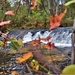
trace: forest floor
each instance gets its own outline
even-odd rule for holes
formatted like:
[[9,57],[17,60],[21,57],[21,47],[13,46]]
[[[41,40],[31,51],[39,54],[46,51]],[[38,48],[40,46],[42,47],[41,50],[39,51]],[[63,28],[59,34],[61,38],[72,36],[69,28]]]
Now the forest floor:
[[[3,73],[1,74],[0,75],[11,75],[9,74],[14,73],[10,71],[14,71],[20,73],[18,74],[17,75],[21,74],[19,75],[53,75],[51,73],[55,73],[55,75],[59,75],[57,74],[61,75],[60,74],[65,67],[66,66],[71,64],[71,60],[69,59],[70,55],[71,54],[65,54],[67,55],[63,54],[66,52],[62,53],[63,52],[56,49],[52,50],[42,49],[37,49],[37,52],[36,50],[34,51],[33,49],[32,53],[33,51],[33,58],[31,58],[26,61],[22,63],[17,64],[16,61],[16,59],[17,57],[22,55],[28,52],[30,52],[31,45],[30,48],[26,45],[25,47],[18,49],[20,50],[20,54],[19,51],[11,49],[10,50],[6,50],[4,49],[0,50],[0,73]],[[38,63],[35,67],[31,65],[32,61],[34,61],[34,60]],[[52,68],[53,71],[51,72],[51,69],[48,69],[52,66],[53,70]],[[51,66],[49,67],[48,68],[49,63]],[[54,71],[57,70],[56,74]],[[45,58],[41,60],[41,59],[40,58],[41,58]],[[48,62],[43,62],[43,61],[47,61]],[[34,63],[36,64],[35,61]],[[38,68],[36,67],[39,66]],[[39,55],[40,57],[39,59]],[[9,70],[10,72],[8,72]],[[17,74],[13,74],[15,75]],[[41,63],[42,62],[44,63]]]

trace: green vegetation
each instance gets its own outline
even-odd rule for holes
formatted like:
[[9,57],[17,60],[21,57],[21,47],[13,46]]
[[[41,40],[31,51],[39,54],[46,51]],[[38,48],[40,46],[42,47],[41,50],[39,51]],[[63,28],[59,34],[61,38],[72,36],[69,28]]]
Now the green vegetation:
[[[13,17],[8,16],[7,15],[6,20],[9,19],[13,20],[12,21],[11,25],[8,26],[10,28],[7,30],[11,30],[11,26],[12,26],[12,29],[19,28],[19,29],[23,29],[38,28],[49,28],[49,24],[50,18],[49,14],[44,11],[46,10],[42,9],[41,8],[41,7],[44,8],[41,6],[40,8],[40,4],[36,9],[32,10],[30,10],[30,15],[27,11],[26,6],[22,5],[18,5],[20,6],[16,5],[13,7],[9,7],[11,6],[7,7],[9,4],[7,1],[6,4],[4,4],[6,2],[2,2],[4,5],[5,6],[1,6],[0,9],[0,20],[1,22],[4,16],[3,15],[5,11],[10,10],[14,10],[15,12],[15,16]],[[73,25],[73,21],[75,12],[73,7],[75,6],[71,4],[72,5],[68,6],[64,7],[67,8],[67,12],[61,23],[63,26],[72,26]]]

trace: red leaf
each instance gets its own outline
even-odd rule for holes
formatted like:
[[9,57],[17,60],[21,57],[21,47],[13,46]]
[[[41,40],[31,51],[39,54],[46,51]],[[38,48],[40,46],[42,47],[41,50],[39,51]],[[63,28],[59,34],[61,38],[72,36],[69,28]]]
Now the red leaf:
[[47,43],[45,47],[48,49],[51,49],[51,51],[54,47],[54,43],[48,42],[50,43]]
[[32,44],[34,46],[38,45],[39,43],[40,45],[40,36],[39,39],[35,40],[37,39],[31,41],[30,44]]

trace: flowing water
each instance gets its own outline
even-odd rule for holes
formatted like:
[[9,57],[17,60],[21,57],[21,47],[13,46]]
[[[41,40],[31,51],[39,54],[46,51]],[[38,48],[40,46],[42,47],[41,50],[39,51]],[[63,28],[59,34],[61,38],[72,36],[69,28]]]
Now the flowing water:
[[[68,27],[63,28],[65,27],[61,28],[59,28],[49,31],[51,30],[45,29],[41,29],[35,30],[37,29],[27,30],[16,30],[10,31],[8,35],[9,37],[14,34],[15,36],[15,38],[22,38],[23,39],[23,43],[26,43],[31,41],[35,39],[38,39],[39,35],[41,39],[42,38],[46,38],[47,36],[51,36],[52,37],[49,41],[54,42],[56,47],[58,47],[64,49],[65,49],[65,47],[67,47],[70,49],[68,50],[67,48],[66,52],[67,50],[69,53],[69,50],[71,50],[69,47],[71,47],[71,40],[72,28]],[[26,70],[25,66],[24,65],[26,64],[16,64],[15,62],[15,58],[19,56],[19,54],[14,55],[16,54],[5,54],[7,53],[3,54],[5,53],[3,52],[4,53],[0,52],[0,58],[1,56],[0,61],[1,59],[0,64],[0,70],[4,71],[9,70],[14,70],[19,72],[20,74],[20,75],[25,75],[28,73],[25,72]],[[68,59],[67,61],[66,56],[63,61],[58,61],[55,63],[59,65],[62,70],[65,66],[70,64],[70,60]],[[60,57],[62,56],[61,54],[63,54],[64,55],[65,54],[61,53],[60,54],[61,56],[59,56],[59,57],[57,56],[58,54],[57,52],[57,55],[56,55],[58,58],[62,58]],[[41,43],[47,43],[48,41],[41,41]],[[23,35],[19,35],[23,32],[24,32]],[[12,75],[8,73],[7,75]],[[0,37],[1,40],[3,37]],[[49,57],[48,61],[50,59]],[[65,51],[65,50],[62,50],[64,51]],[[24,73],[24,72],[26,73],[24,74]],[[4,75],[6,75],[5,73]],[[55,57],[54,58],[55,60]]]
[[[11,7],[15,5],[15,3],[20,1],[20,0],[7,0],[10,4]],[[23,0],[21,0],[22,1],[19,3],[23,4]]]
[[[72,45],[71,44],[71,40],[72,28],[68,27],[64,27],[66,28],[58,28],[54,30],[48,31],[50,30],[44,30],[34,31],[30,31],[26,34],[23,36],[23,43],[29,42],[35,39],[38,39],[39,37],[42,38],[46,38],[47,36],[51,36],[52,37],[49,41],[55,43],[55,46],[60,47],[71,47]],[[47,43],[48,41],[40,41],[43,43]]]
[[[25,30],[14,30],[9,32],[8,36],[13,35],[17,36],[16,37],[16,38],[20,38],[23,39],[23,43],[26,43],[31,41],[35,39],[38,39],[39,37],[42,38],[46,38],[47,36],[51,36],[51,40],[50,38],[49,42],[51,42],[55,43],[55,46],[58,47],[62,48],[67,47],[71,47],[72,46],[71,41],[72,28],[70,27],[66,27],[64,28],[63,26],[62,28],[58,28],[50,31],[51,30],[45,29],[41,29],[35,30],[37,29]],[[45,45],[48,41],[45,41],[41,40],[41,43],[45,43]],[[20,33],[22,33],[23,31],[23,35],[20,35]],[[0,37],[1,40],[3,37]]]

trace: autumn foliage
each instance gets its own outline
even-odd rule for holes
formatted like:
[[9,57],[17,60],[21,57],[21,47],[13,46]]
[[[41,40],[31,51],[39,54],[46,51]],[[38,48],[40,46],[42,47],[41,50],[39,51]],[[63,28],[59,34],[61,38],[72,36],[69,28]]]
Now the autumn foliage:
[[[46,38],[42,38],[38,37],[38,39],[33,40],[30,42],[28,43],[34,46],[39,46],[39,48],[46,48],[50,50],[52,50],[54,47],[54,43],[48,41],[51,39],[51,36],[47,36]],[[48,42],[45,44],[41,44],[41,40],[42,41]]]
[[41,44],[40,43],[40,39],[41,41],[40,37],[37,39],[35,39],[28,43],[31,44],[34,46]]
[[54,47],[54,43],[50,42],[49,42],[43,46],[46,48],[52,50]]
[[31,9],[35,9],[38,4],[38,0],[31,0]]
[[63,12],[59,14],[54,14],[50,16],[50,30],[54,29],[60,26],[61,25],[61,21],[67,11],[67,9],[65,9],[64,12]]
[[16,58],[17,62],[15,63],[21,63],[27,60],[31,57],[33,56],[32,52],[30,52],[23,54],[23,55]]

